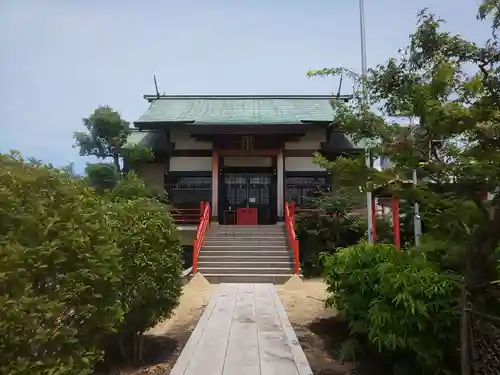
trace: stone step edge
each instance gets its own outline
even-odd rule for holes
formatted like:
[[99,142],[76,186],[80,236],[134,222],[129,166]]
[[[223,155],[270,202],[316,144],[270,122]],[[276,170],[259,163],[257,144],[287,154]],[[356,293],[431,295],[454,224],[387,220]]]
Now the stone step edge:
[[205,236],[204,241],[216,241],[227,242],[248,241],[262,241],[279,242],[286,241],[286,237],[271,237],[273,238],[265,237],[229,237],[206,237]]
[[[244,248],[258,248],[262,247],[267,248],[282,248],[286,246],[284,245],[259,245],[255,244],[257,245],[240,245],[237,247]],[[203,245],[203,248],[207,248],[222,247],[222,248],[227,247],[234,247],[234,245]]]
[[199,259],[203,257],[208,258],[224,258],[233,259],[252,257],[258,257],[258,259],[262,259],[264,260],[268,259],[281,258],[286,259],[291,257],[287,255],[267,256],[262,256],[242,255],[244,256],[236,255],[205,255],[201,254],[198,256],[198,260]]
[[[221,261],[217,262],[203,261],[199,261],[198,263],[198,267],[202,268],[202,265],[221,264],[236,264],[240,265],[249,264],[257,264],[255,265],[264,264],[275,264],[282,265],[280,264],[287,265],[291,265],[294,263],[291,261],[269,261],[265,262],[253,261],[242,261],[238,262],[234,261],[226,262]],[[265,267],[266,269],[269,268],[273,268],[271,267]],[[214,267],[207,267],[210,268],[216,268]],[[276,268],[281,268],[279,267],[273,267]]]
[[226,248],[228,249],[220,248],[216,248],[210,249],[206,248],[202,248],[199,254],[200,257],[202,254],[213,253],[215,252],[221,254],[223,253],[229,255],[247,254],[254,253],[254,254],[265,255],[267,254],[271,256],[280,255],[291,254],[291,252],[286,248],[273,250],[269,251],[268,249],[250,249],[242,250],[238,247],[233,248]]
[[217,267],[198,267],[198,269],[202,274],[204,269],[207,270],[215,270],[213,271],[220,270],[233,270],[237,271],[242,270],[264,270],[268,271],[277,270],[290,269],[291,271],[291,267],[266,267],[262,268],[250,267],[243,268],[237,267],[229,267],[225,268]]
[[203,273],[200,269],[200,273],[205,277],[256,277],[254,278],[263,277],[280,277],[278,278],[285,277],[290,276],[290,277],[294,275],[293,271],[289,274],[273,274],[271,273],[253,274],[238,273],[236,274],[229,273],[223,274],[207,273]]
[[290,254],[290,252],[285,248],[281,250],[268,251],[262,250],[236,250],[238,249],[232,250],[227,249],[225,250],[213,250],[205,249],[204,251],[203,247],[198,255],[201,256],[210,253],[214,253],[233,254],[237,255],[238,254],[245,254],[256,253],[262,255],[270,254],[269,255],[269,256],[273,256],[277,254],[279,255]]
[[233,235],[215,235],[209,234],[211,235],[205,236],[205,239],[257,239],[281,239],[286,238],[285,234],[274,235],[272,236],[252,235],[243,235],[239,236]]

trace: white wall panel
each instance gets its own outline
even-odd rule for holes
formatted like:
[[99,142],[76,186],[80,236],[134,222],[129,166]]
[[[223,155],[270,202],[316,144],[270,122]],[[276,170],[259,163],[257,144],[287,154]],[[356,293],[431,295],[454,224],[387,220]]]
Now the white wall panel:
[[193,149],[197,150],[204,149],[212,149],[212,142],[198,141],[189,135],[188,130],[175,128],[170,130],[170,141],[175,143],[175,148],[178,150],[182,150]]
[[170,162],[170,171],[212,171],[212,157],[171,157]]
[[285,157],[285,170],[288,171],[325,171],[325,169],[320,167],[316,164],[315,164],[312,156],[308,157]]
[[231,167],[272,167],[272,157],[224,157],[224,166]]
[[134,169],[138,176],[150,184],[159,191],[164,192],[165,178],[165,165],[162,163],[145,163],[137,166]]
[[305,135],[297,142],[285,142],[285,149],[294,150],[317,150],[321,148],[321,142],[326,142],[326,133],[325,129],[321,128],[315,128],[307,131]]

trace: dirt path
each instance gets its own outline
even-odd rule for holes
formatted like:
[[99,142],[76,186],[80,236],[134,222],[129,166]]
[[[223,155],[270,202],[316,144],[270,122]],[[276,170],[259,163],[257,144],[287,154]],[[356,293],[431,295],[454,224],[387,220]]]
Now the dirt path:
[[[327,295],[322,279],[304,280],[293,278],[286,284],[276,288],[311,367],[314,375],[353,375],[354,364],[350,363],[343,364],[339,359],[339,351],[343,343],[348,336],[348,332],[346,324],[340,321],[335,310],[325,308],[325,302]],[[198,273],[184,288],[180,303],[172,318],[157,325],[147,334],[144,346],[145,352],[145,359],[149,364],[137,369],[123,370],[114,375],[165,375],[169,373],[197,323],[204,309],[208,303],[217,285],[211,285]],[[364,368],[369,367],[369,371],[361,370],[358,374],[369,375],[378,375],[388,373],[374,369],[374,362],[369,361],[367,366],[360,364]]]
[[172,318],[164,322],[160,323],[146,334],[144,346],[146,363],[151,363],[138,369],[123,370],[117,374],[124,375],[135,375],[168,374],[189,338],[199,319],[205,307],[209,302],[216,285],[211,285],[198,273],[189,283],[184,286],[180,303]]
[[325,309],[327,294],[322,280],[316,279],[303,281],[297,278],[293,278],[283,286],[277,286],[276,288],[306,356],[308,360],[314,375],[348,375],[353,368],[353,364],[342,364],[338,359],[338,351],[347,333],[345,326],[336,319],[336,312],[333,308]]
[[347,324],[339,318],[335,309],[324,307],[327,296],[325,285],[320,279],[302,280],[294,277],[285,285],[275,287],[284,305],[290,320],[310,365],[314,375],[385,375],[391,373],[390,369],[382,365],[376,353],[365,353],[358,363],[342,363],[339,359],[339,352],[349,333]]

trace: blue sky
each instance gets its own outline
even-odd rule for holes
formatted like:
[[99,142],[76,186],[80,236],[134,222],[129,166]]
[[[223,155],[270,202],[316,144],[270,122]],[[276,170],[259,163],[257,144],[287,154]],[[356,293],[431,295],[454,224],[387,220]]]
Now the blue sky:
[[[81,118],[90,114],[96,106],[108,104],[119,110],[127,120],[134,121],[147,109],[147,103],[141,95],[153,92],[152,74],[157,75],[161,91],[171,94],[328,94],[337,90],[337,82],[330,78],[306,79],[307,69],[342,66],[360,71],[358,0],[183,0],[106,0],[0,0],[0,151],[16,150],[59,166],[74,162],[78,171],[83,169],[85,161],[72,146],[72,132],[82,129]],[[372,66],[385,61],[403,47],[414,27],[418,10],[426,7],[448,21],[446,29],[477,41],[485,40],[489,33],[489,27],[474,20],[479,0],[365,0],[368,66]],[[346,83],[343,91],[348,92],[350,88]]]

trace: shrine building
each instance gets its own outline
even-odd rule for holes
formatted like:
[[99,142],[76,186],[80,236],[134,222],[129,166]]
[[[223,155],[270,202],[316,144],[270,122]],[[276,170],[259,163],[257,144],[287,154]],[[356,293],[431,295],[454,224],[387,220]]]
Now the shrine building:
[[[330,158],[355,152],[361,149],[332,126],[333,112],[329,95],[144,95],[150,107],[134,124],[136,129],[131,135],[126,146],[137,144],[151,147],[155,156],[154,161],[132,167],[140,176],[158,188],[166,190],[171,206],[181,209],[198,209],[202,200],[210,202],[212,222],[228,225],[258,225],[275,224],[283,220],[285,202],[294,202],[298,206],[305,206],[315,192],[328,189],[335,183],[335,177],[313,162],[313,153],[317,151]],[[351,96],[339,96],[340,100],[349,101]]]

